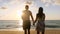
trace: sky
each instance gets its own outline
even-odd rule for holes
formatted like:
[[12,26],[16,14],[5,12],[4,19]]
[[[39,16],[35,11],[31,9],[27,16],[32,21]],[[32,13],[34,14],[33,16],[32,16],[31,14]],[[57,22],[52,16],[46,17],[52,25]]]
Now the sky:
[[60,20],[60,0],[0,0],[0,20],[20,20],[21,18],[22,11],[24,10],[26,4],[30,5],[29,6],[29,9],[32,13],[35,20],[36,16],[36,15],[38,11],[39,7],[43,7],[44,11],[42,12],[44,12],[46,16],[46,20]]

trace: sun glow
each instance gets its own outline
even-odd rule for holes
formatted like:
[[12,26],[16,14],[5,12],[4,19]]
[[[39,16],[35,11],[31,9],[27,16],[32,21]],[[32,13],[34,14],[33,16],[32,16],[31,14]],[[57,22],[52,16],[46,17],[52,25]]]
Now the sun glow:
[[19,21],[18,24],[20,27],[19,29],[18,27],[18,30],[23,31],[22,24],[23,26],[22,15],[22,8],[19,10],[17,10],[17,17]]
[[18,19],[19,17],[19,20],[22,15],[22,11],[19,11],[18,9],[17,13]]
[[[18,25],[22,26],[23,24],[22,17],[22,13],[25,7],[25,6],[24,2],[23,4],[21,4],[17,11],[17,15],[18,21],[19,19]],[[22,30],[22,28],[19,28],[19,30]]]
[[21,16],[22,16],[22,11],[21,10],[19,11],[18,9],[17,14],[19,22],[18,24],[21,25],[23,24]]

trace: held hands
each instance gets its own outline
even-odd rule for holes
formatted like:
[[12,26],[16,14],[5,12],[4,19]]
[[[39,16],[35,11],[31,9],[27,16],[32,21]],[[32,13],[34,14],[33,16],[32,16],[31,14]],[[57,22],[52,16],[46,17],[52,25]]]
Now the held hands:
[[35,21],[33,19],[33,26],[35,26]]
[[33,22],[34,27],[35,26],[35,22]]
[[35,23],[32,24],[35,26]]

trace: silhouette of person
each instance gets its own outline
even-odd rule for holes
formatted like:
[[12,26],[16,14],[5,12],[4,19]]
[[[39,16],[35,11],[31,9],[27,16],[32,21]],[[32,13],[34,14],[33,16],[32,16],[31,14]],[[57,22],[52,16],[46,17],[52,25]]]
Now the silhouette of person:
[[45,18],[45,14],[43,13],[43,9],[44,8],[40,7],[36,16],[36,19],[33,25],[36,23],[37,20],[37,24],[36,28],[37,34],[39,34],[41,32],[43,34],[44,34],[45,30],[45,22],[44,24]]
[[28,32],[28,34],[30,34],[30,27],[31,25],[30,18],[31,16],[33,22],[34,20],[32,14],[33,13],[29,10],[29,6],[27,4],[25,7],[25,11],[24,9],[22,16],[23,24],[23,29],[25,33],[26,34],[27,34],[27,30]]

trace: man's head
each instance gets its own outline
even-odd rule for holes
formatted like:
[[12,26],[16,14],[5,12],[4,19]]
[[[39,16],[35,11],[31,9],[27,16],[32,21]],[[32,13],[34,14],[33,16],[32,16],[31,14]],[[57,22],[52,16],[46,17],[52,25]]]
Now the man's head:
[[28,4],[27,6],[26,4],[25,9],[28,10],[29,8]]

